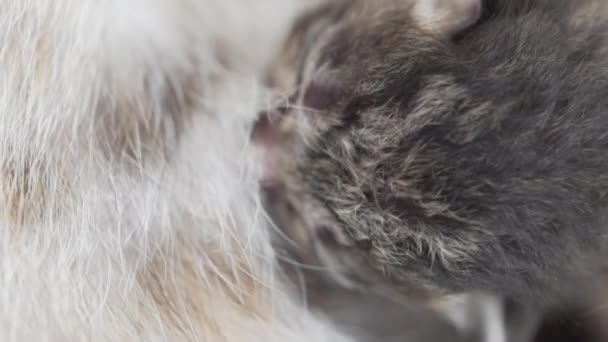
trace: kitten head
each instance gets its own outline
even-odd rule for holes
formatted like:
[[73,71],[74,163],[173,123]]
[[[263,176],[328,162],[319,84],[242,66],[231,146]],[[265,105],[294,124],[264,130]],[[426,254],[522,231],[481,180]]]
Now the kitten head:
[[[337,280],[348,286],[374,288],[380,279],[387,280],[402,292],[426,295],[459,292],[471,287],[470,279],[483,277],[491,268],[494,277],[501,277],[502,261],[492,256],[505,250],[502,246],[494,248],[498,233],[488,229],[500,204],[496,198],[498,174],[488,175],[504,167],[497,153],[478,158],[487,144],[500,144],[496,129],[516,129],[517,121],[509,121],[514,110],[536,111],[543,106],[533,93],[556,85],[570,61],[560,55],[592,41],[562,39],[572,28],[565,16],[574,2],[562,1],[405,0],[355,1],[333,2],[301,19],[294,30],[270,77],[270,84],[289,93],[289,103],[272,113],[260,136],[274,136],[270,155],[274,192],[281,194],[288,210],[277,216],[283,229],[307,230],[307,239],[322,264],[330,269]],[[527,267],[523,255],[521,260],[511,260],[507,267]],[[526,236],[508,245],[526,250]],[[524,289],[527,275],[513,281]],[[290,227],[293,216],[298,216],[298,228]],[[484,289],[492,285],[481,282],[476,285]]]
[[[478,21],[482,10],[480,0],[445,0],[383,1],[345,1],[331,2],[297,21],[281,56],[275,63],[269,79],[272,86],[290,94],[287,105],[280,107],[257,127],[255,140],[262,142],[271,152],[267,165],[273,186],[273,215],[283,229],[291,233],[291,238],[315,250],[320,263],[329,268],[334,278],[345,286],[375,288],[381,278],[392,273],[406,257],[395,242],[411,244],[407,253],[429,253],[430,262],[436,247],[416,230],[403,235],[409,223],[400,216],[405,208],[393,208],[392,196],[404,196],[402,205],[415,206],[414,202],[423,201],[423,194],[416,188],[417,176],[408,180],[408,168],[397,171],[398,146],[407,133],[404,120],[406,111],[423,109],[406,108],[415,96],[423,75],[435,67],[434,63],[450,54],[452,41]],[[411,276],[402,287],[409,293],[428,289],[423,278]],[[438,210],[431,201],[425,210]],[[281,200],[279,211],[277,197],[279,192]],[[302,237],[302,229],[307,231],[306,239]],[[409,158],[403,158],[399,163],[407,163]],[[440,77],[435,82],[441,87]]]

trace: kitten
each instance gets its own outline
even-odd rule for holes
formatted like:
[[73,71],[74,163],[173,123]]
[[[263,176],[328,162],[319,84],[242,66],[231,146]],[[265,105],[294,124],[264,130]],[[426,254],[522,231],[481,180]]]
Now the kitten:
[[480,291],[508,297],[520,302],[543,304],[566,292],[574,281],[593,277],[606,255],[608,188],[608,116],[604,115],[608,104],[608,68],[606,2],[589,0],[400,0],[365,1],[355,0],[330,3],[300,20],[270,74],[269,83],[289,95],[287,105],[278,107],[257,129],[253,138],[265,149],[269,188],[282,199],[270,207],[278,224],[329,268],[334,279],[344,286],[381,293],[389,291],[411,297],[432,299],[447,295]]

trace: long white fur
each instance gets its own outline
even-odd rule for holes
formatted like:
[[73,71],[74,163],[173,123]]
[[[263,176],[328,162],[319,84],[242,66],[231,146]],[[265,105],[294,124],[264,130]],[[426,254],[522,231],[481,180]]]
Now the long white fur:
[[[247,145],[249,130],[263,94],[258,82],[259,72],[302,4],[295,0],[0,0],[0,240],[0,341],[340,341],[345,339],[294,301],[276,269],[276,260],[268,235],[271,228],[260,209],[257,186],[259,176]],[[163,100],[168,90],[178,94],[195,91],[190,105],[180,105],[177,113],[168,113]],[[183,130],[173,131],[175,115],[186,117]]]

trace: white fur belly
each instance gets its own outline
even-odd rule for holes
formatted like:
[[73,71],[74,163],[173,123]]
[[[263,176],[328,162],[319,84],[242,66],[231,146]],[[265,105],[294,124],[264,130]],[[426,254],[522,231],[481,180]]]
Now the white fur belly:
[[300,4],[282,0],[108,0],[3,0],[0,15],[0,157],[0,341],[196,341],[337,341],[340,337],[291,300],[276,273],[274,255],[268,237],[269,226],[260,209],[257,192],[258,175],[247,148],[248,134],[261,97],[257,76]]

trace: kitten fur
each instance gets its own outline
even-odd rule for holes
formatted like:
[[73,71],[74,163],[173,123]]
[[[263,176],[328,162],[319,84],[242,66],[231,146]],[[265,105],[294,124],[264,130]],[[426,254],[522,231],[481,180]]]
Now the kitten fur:
[[290,21],[308,2],[277,0],[102,0],[2,0],[0,15],[0,243],[0,341],[345,341],[350,340],[307,312],[291,295],[289,286],[277,271],[275,255],[268,235],[272,228],[260,209],[258,195],[259,174],[247,145],[252,122],[260,107],[262,90],[257,78]]
[[[290,94],[289,103],[270,114],[270,128],[259,134],[274,135],[274,140],[260,141],[270,151],[269,165],[272,191],[281,193],[288,209],[275,218],[286,230],[297,216],[309,232],[302,237],[342,285],[384,293],[387,284],[407,296],[425,298],[479,291],[510,297],[519,302],[544,303],[567,291],[573,280],[580,282],[598,273],[598,267],[605,259],[608,233],[606,218],[608,183],[608,117],[605,112],[608,104],[607,23],[606,1],[578,0],[360,1],[356,0],[327,5],[300,20],[270,74],[268,82]],[[447,20],[440,22],[429,21],[429,12]]]

